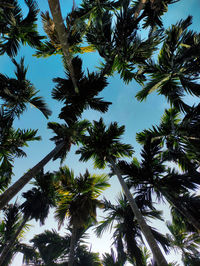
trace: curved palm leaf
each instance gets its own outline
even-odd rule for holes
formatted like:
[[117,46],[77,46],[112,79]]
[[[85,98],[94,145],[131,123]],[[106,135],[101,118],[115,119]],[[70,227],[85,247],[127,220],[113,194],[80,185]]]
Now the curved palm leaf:
[[89,108],[105,113],[108,109],[111,102],[106,102],[100,97],[96,97],[108,84],[105,77],[99,74],[95,73],[90,73],[88,72],[87,76],[83,73],[82,66],[82,60],[76,56],[72,61],[72,64],[74,68],[76,81],[79,89],[78,95],[74,90],[73,84],[68,71],[66,68],[66,73],[67,79],[57,78],[53,79],[54,82],[58,84],[56,86],[52,92],[52,97],[59,101],[64,102],[64,106],[61,110],[61,113],[59,114],[59,118],[63,119],[69,124],[73,123],[79,118],[80,118],[84,110]]
[[200,35],[193,31],[186,29],[192,24],[192,17],[190,16],[186,19],[181,21],[174,25],[168,30],[165,31],[165,38],[156,63],[152,61],[147,62],[143,67],[144,72],[150,76],[150,79],[141,91],[136,96],[138,100],[143,101],[148,95],[148,94],[156,90],[160,94],[165,96],[172,106],[176,108],[180,111],[189,111],[190,107],[182,99],[186,92],[196,96],[200,96],[199,89],[200,86],[197,82],[200,69],[197,60],[200,50]]
[[[27,16],[23,19],[22,10],[17,2],[19,1],[13,0],[9,0],[6,2],[8,6],[4,5],[1,7],[0,24],[1,39],[0,48],[0,54],[7,53],[10,57],[14,57],[17,53],[19,49],[20,41],[23,45],[27,44],[33,47],[40,46],[41,40],[44,38],[40,36],[37,31],[37,25],[36,25],[38,10],[35,0],[25,0],[25,4],[26,4],[28,8],[28,12]],[[9,7],[12,6],[12,8]]]
[[36,96],[38,92],[35,89],[33,85],[30,81],[26,79],[27,68],[24,65],[24,58],[21,58],[20,63],[17,63],[13,58],[12,61],[16,67],[15,74],[16,78],[10,78],[5,75],[0,74],[0,84],[1,88],[0,97],[3,101],[3,105],[7,107],[7,115],[11,117],[15,117],[15,116],[19,117],[26,109],[28,103],[40,110],[44,114],[47,119],[51,113],[47,106],[42,97]]
[[111,157],[114,160],[122,156],[126,156],[130,157],[133,152],[131,145],[127,144],[120,143],[119,139],[125,131],[125,126],[118,126],[117,122],[111,123],[107,129],[101,117],[99,121],[94,121],[92,126],[88,128],[88,136],[84,136],[83,141],[84,146],[80,148],[80,149],[76,151],[77,154],[81,154],[80,161],[86,161],[93,157],[95,167],[102,168],[104,167]]

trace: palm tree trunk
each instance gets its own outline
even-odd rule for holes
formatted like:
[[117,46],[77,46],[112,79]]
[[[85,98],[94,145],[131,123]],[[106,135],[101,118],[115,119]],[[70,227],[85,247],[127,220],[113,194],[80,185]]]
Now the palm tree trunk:
[[170,204],[176,208],[187,220],[190,224],[196,228],[199,233],[200,231],[200,224],[195,218],[188,210],[185,206],[183,206],[182,202],[181,202],[177,199],[172,196],[168,193],[165,192],[159,188],[161,192]]
[[149,227],[146,223],[139,209],[126,184],[123,179],[119,169],[116,165],[112,158],[108,158],[108,160],[112,166],[114,171],[117,176],[120,183],[129,202],[133,212],[142,231],[152,252],[156,262],[158,266],[167,266],[168,264],[161,251]]
[[4,260],[5,260],[7,255],[10,251],[14,244],[21,231],[28,220],[29,218],[28,214],[23,220],[21,224],[13,237],[9,242],[9,243],[6,244],[1,253],[0,258],[0,266],[3,266],[4,264]]
[[79,93],[79,91],[75,77],[75,75],[72,63],[71,56],[69,50],[68,38],[68,34],[64,25],[62,16],[60,6],[59,0],[48,0],[49,5],[55,26],[61,45],[64,56],[70,75],[76,93]]
[[134,17],[136,20],[139,15],[141,11],[145,5],[148,0],[140,0],[139,4],[137,5],[134,15]]
[[68,266],[73,266],[74,262],[75,252],[76,238],[77,230],[75,226],[73,226],[72,231],[71,239],[70,244],[70,248],[69,257]]
[[20,178],[11,186],[0,196],[0,210],[19,192],[40,170],[59,152],[63,146],[65,144],[61,143],[58,145],[46,156],[38,163]]

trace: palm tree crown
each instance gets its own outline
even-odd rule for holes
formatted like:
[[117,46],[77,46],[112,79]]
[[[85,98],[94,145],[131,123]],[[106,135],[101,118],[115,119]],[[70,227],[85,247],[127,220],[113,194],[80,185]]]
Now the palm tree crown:
[[64,119],[68,124],[77,121],[78,118],[80,118],[84,110],[90,108],[99,111],[103,113],[107,111],[109,106],[112,102],[106,102],[100,97],[96,97],[108,84],[105,77],[97,73],[92,72],[85,75],[82,69],[82,60],[76,56],[72,61],[72,64],[75,72],[75,76],[79,90],[79,93],[76,93],[74,90],[73,84],[69,74],[69,72],[66,68],[66,73],[67,79],[59,78],[54,78],[53,81],[58,85],[53,89],[52,94],[53,98],[59,101],[64,102],[64,106],[61,110],[61,113],[59,114],[59,118]]
[[3,101],[3,105],[6,107],[7,113],[10,117],[15,117],[15,116],[19,117],[26,109],[28,103],[40,110],[44,115],[47,119],[50,116],[51,112],[48,108],[42,97],[35,95],[38,93],[31,82],[27,80],[26,76],[28,68],[24,67],[24,58],[21,58],[20,63],[17,63],[15,59],[11,59],[16,68],[15,74],[16,78],[10,78],[5,75],[0,74],[0,84],[1,88],[0,97]]
[[18,53],[20,41],[23,44],[27,44],[33,47],[40,46],[41,40],[43,37],[40,36],[37,31],[37,23],[36,25],[38,10],[37,5],[34,0],[26,0],[24,1],[27,6],[29,10],[27,16],[23,19],[22,10],[19,5],[17,0],[9,0],[5,2],[9,5],[2,5],[0,9],[0,31],[1,35],[0,54],[7,53],[9,57],[14,57]]
[[193,31],[186,29],[192,24],[192,18],[190,15],[187,19],[179,21],[176,25],[172,25],[170,29],[166,30],[163,45],[158,56],[158,62],[156,63],[151,60],[145,63],[142,67],[145,73],[150,76],[150,79],[141,91],[137,95],[137,99],[144,100],[148,95],[150,93],[156,90],[160,94],[165,96],[172,106],[173,106],[180,111],[189,111],[190,107],[182,99],[186,92],[196,96],[200,96],[199,90],[200,86],[197,82],[200,70],[198,59],[200,51],[200,35]]
[[95,159],[94,160],[95,167],[101,168],[105,167],[106,163],[110,161],[110,158],[114,160],[122,156],[131,156],[133,152],[132,146],[128,144],[124,144],[119,141],[121,137],[125,130],[125,126],[118,126],[117,122],[112,123],[106,128],[102,118],[98,121],[94,121],[92,126],[88,128],[88,136],[84,136],[83,141],[84,146],[79,149],[76,153],[81,154],[80,161],[86,161],[91,158]]

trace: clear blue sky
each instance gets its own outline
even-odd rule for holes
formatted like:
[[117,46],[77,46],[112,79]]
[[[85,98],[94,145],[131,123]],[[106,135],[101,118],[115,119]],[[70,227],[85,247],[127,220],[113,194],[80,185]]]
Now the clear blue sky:
[[[104,119],[107,123],[114,121],[118,121],[120,125],[126,125],[126,132],[123,141],[127,143],[132,144],[136,152],[134,156],[139,156],[140,148],[135,139],[136,133],[159,122],[164,110],[168,106],[164,98],[155,94],[150,95],[146,102],[141,103],[136,101],[134,97],[140,88],[138,84],[133,81],[128,85],[124,85],[117,75],[109,79],[109,84],[105,90],[100,94],[108,101],[112,101],[113,103],[107,114],[103,115]],[[29,66],[28,77],[35,86],[40,91],[39,95],[43,96],[53,112],[53,114],[48,121],[58,121],[57,117],[60,110],[60,105],[55,100],[51,99],[51,91],[54,86],[52,79],[56,77],[63,77],[64,75],[62,64],[59,56],[53,56],[45,59],[32,57],[34,50],[29,47],[22,47],[17,57],[18,61],[21,56],[25,56],[25,64]],[[30,107],[20,120],[15,121],[15,126],[22,128],[31,128],[38,129],[38,134],[42,136],[42,141],[33,143],[26,150],[29,157],[15,160],[15,175],[13,182],[47,154],[54,146],[48,139],[52,136],[50,130],[47,130],[47,121],[40,112]],[[181,1],[169,7],[169,11],[164,17],[164,23],[165,27],[169,27],[172,23],[176,23],[180,18],[186,18],[189,14],[193,16],[193,23],[192,28],[198,32],[200,29],[200,0],[181,0]],[[87,168],[93,173],[98,171],[92,169],[92,161],[85,163],[79,163],[78,158],[80,157],[74,155],[74,149],[72,149],[65,162],[69,167],[73,169],[77,175],[82,172]],[[103,240],[97,240],[92,237],[92,247],[95,251],[104,252],[110,252],[109,244],[110,245],[108,234]],[[98,65],[99,59],[96,53],[90,53],[82,56],[85,68],[92,70]],[[27,234],[27,242],[34,234],[42,232],[46,228],[50,229],[57,226],[53,220],[53,213],[45,227],[40,228],[36,223],[33,223],[35,227]],[[12,64],[7,56],[1,56],[0,72],[12,76],[14,68]],[[112,201],[120,190],[117,180],[113,177],[111,180],[111,188],[105,192],[105,196]],[[62,8],[63,16],[71,10],[73,0],[62,0],[60,3]],[[86,111],[82,117],[92,120],[98,120],[101,115],[93,111]],[[52,170],[57,170],[59,166],[59,162],[51,162],[45,167],[45,171]],[[41,11],[48,10],[47,0],[39,0],[38,4]],[[12,265],[20,265],[20,258],[19,256],[14,260]],[[22,0],[18,2],[24,9],[24,13],[28,12]],[[43,33],[41,21],[39,17],[39,31]],[[76,1],[77,5],[82,1]],[[191,102],[191,97],[187,99]],[[17,199],[21,199],[19,194]],[[173,258],[177,259],[177,255]],[[169,260],[173,260],[172,256]]]

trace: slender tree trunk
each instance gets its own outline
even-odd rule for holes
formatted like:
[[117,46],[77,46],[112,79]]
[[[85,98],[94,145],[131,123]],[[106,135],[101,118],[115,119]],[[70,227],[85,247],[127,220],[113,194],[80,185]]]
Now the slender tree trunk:
[[149,0],[140,0],[139,4],[137,5],[134,15],[134,17],[136,20],[139,15],[141,11],[147,2]]
[[0,196],[0,210],[19,192],[40,170],[59,152],[63,146],[65,144],[61,143],[58,145],[46,156],[38,163],[20,178],[11,186]]
[[132,210],[143,233],[149,245],[154,257],[156,262],[158,266],[167,266],[168,264],[159,247],[149,227],[146,223],[137,205],[128,188],[121,175],[120,171],[116,165],[112,158],[108,158],[108,159],[112,166],[114,171],[117,176],[119,181],[130,204]]
[[76,239],[77,230],[75,226],[73,226],[72,231],[71,239],[70,244],[70,248],[69,257],[68,266],[73,266],[74,262],[75,253]]
[[188,210],[185,206],[183,206],[182,202],[172,196],[168,193],[167,193],[162,190],[160,190],[161,192],[170,204],[176,208],[186,219],[186,220],[198,230],[199,233],[200,231],[200,222],[195,219],[195,218]]
[[48,0],[49,5],[55,26],[60,42],[64,56],[72,81],[76,93],[79,93],[79,91],[75,77],[75,75],[72,63],[71,56],[69,50],[68,38],[68,34],[64,25],[62,16],[60,6],[59,0]]
[[1,253],[0,258],[0,266],[6,265],[4,263],[4,262],[8,253],[9,253],[15,242],[21,231],[28,220],[29,218],[29,216],[25,216],[21,224],[13,237],[9,242],[9,243],[6,244]]

